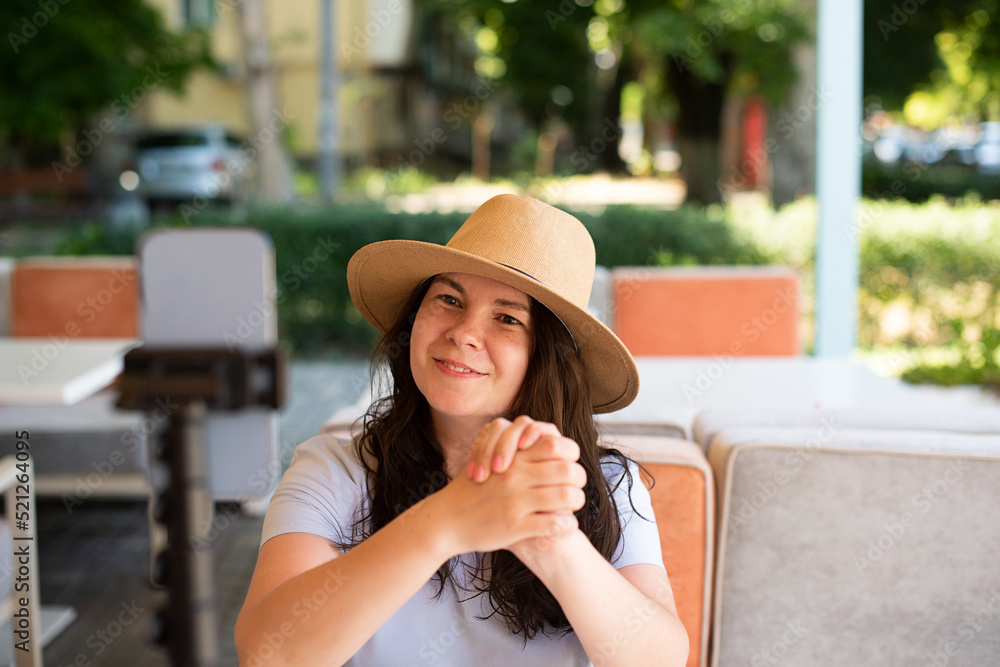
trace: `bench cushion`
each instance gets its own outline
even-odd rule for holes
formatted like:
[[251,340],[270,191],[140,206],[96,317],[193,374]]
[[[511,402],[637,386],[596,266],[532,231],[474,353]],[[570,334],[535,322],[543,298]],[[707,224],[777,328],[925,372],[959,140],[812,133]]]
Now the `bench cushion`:
[[701,411],[693,423],[693,438],[707,450],[718,432],[726,428],[741,427],[818,428],[828,423],[833,429],[914,430],[965,433],[1000,434],[1000,407],[953,407],[929,409],[925,406],[909,408],[895,407],[891,409],[875,408],[812,409],[806,408],[757,408],[753,409],[711,408]]
[[713,617],[712,664],[883,665],[956,664],[992,664],[1000,653],[1000,573],[995,558],[1000,549],[1000,445],[999,436],[872,430],[732,428],[719,431],[708,454],[719,486],[718,553]]
[[11,335],[18,337],[45,337],[52,336],[110,338],[139,338],[138,284],[134,257],[86,257],[82,258],[26,258],[18,261],[11,275]]
[[730,355],[735,356],[793,356],[799,354],[798,321],[798,275],[791,269],[776,267],[690,267],[676,268],[624,267],[612,270],[615,307],[615,331],[633,355],[680,356]]

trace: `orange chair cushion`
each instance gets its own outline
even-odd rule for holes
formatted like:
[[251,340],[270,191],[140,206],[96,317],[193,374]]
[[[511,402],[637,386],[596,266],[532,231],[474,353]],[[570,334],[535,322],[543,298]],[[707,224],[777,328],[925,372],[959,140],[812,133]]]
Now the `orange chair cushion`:
[[679,617],[688,634],[690,645],[688,667],[696,667],[701,664],[702,628],[708,611],[705,607],[706,553],[706,476],[696,468],[669,464],[645,464],[646,468],[656,481],[651,490],[652,507],[658,524],[664,565],[668,573]]
[[652,479],[644,474],[642,478],[650,492],[652,508],[657,522],[664,565],[669,578],[679,617],[689,637],[688,667],[700,667],[707,664],[708,632],[710,613],[709,602],[711,598],[714,530],[714,489],[711,469],[702,449],[695,443],[670,437],[613,433],[606,437],[606,444],[616,447],[641,463]]
[[743,356],[793,356],[799,353],[798,320],[798,280],[793,270],[770,267],[696,267],[671,269],[641,268],[617,269],[612,272],[613,282],[616,333],[634,355],[665,356],[701,356],[720,355]]
[[139,338],[139,294],[136,268],[134,258],[101,257],[97,258],[45,258],[19,260],[11,274],[11,335],[15,337],[34,337],[65,336],[71,338]]

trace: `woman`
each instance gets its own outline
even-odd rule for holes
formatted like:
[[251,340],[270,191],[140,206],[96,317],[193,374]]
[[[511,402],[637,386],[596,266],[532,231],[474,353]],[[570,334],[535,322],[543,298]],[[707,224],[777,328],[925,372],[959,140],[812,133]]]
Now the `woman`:
[[593,414],[620,409],[635,399],[639,376],[630,354],[613,333],[585,311],[595,267],[593,242],[576,218],[536,200],[503,194],[484,203],[445,246],[411,241],[386,241],[361,248],[348,265],[348,280],[354,305],[383,336],[373,360],[391,372],[392,390],[367,414],[362,435],[345,448],[328,435],[301,444],[267,511],[257,566],[235,630],[241,665],[462,665],[475,663],[493,665],[684,665],[689,649],[664,570],[647,491],[635,477],[635,466],[616,451],[599,448]]

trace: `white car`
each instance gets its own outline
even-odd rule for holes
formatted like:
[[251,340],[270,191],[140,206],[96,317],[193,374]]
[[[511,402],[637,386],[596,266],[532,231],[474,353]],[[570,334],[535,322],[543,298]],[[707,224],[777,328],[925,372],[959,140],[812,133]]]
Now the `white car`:
[[974,150],[978,170],[983,173],[996,174],[1000,173],[1000,122],[984,122],[980,124],[981,137]]
[[120,182],[123,188],[134,192],[146,200],[211,200],[234,202],[243,200],[252,181],[252,165],[246,144],[233,134],[216,124],[194,127],[149,131],[139,136],[134,145],[134,165],[121,175]]

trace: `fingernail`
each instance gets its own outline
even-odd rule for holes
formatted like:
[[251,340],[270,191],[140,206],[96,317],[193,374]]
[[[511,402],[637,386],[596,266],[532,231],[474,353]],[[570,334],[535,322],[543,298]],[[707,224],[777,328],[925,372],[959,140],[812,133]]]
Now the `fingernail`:
[[486,477],[486,470],[483,466],[479,465],[476,471],[475,481],[479,482],[483,481]]
[[492,469],[496,472],[500,472],[502,468],[503,462],[503,458],[501,454],[497,454],[494,460]]
[[475,478],[475,462],[471,461],[468,466],[467,473],[468,478],[473,479]]

